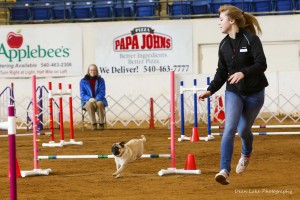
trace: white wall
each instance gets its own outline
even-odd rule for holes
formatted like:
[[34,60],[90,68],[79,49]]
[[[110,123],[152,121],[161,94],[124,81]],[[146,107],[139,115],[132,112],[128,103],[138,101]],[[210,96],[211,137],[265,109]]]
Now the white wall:
[[[300,15],[284,15],[280,16],[264,16],[258,17],[263,33],[261,37],[267,58],[268,68],[266,73],[269,79],[270,85],[266,91],[276,96],[279,93],[296,93],[300,94],[299,80],[300,70],[300,59],[299,55],[300,41]],[[96,28],[104,29],[111,24],[117,25],[126,23],[135,24],[139,26],[143,25],[175,23],[192,23],[193,27],[193,55],[194,73],[190,75],[181,75],[176,77],[186,80],[187,85],[195,77],[199,78],[199,86],[202,80],[206,83],[205,77],[209,75],[212,78],[216,68],[217,60],[217,50],[219,42],[225,35],[221,34],[218,27],[218,18],[211,18],[207,19],[198,19],[177,21],[173,20],[149,21],[114,22],[92,23],[76,23],[76,25],[82,27],[83,33],[83,67],[85,72],[87,66],[91,63],[95,63],[95,44],[93,40]],[[147,97],[155,97],[169,92],[168,74],[160,74],[156,75],[138,75],[140,76],[127,75],[121,76],[105,75],[107,87],[107,94],[115,98],[117,98],[125,94],[130,97],[135,97],[139,95]],[[31,79],[0,79],[0,91],[12,82],[15,84],[15,94],[16,98],[21,98],[24,96],[30,96],[31,92]],[[79,95],[79,80],[83,77],[66,77],[64,78],[52,78],[38,79],[37,85],[47,85],[48,81],[54,81],[54,89],[59,81],[65,84],[65,90],[68,83],[73,84],[73,95]],[[74,26],[74,24],[44,24],[42,25],[15,25],[14,29],[33,26],[47,26],[51,27],[60,26]]]
[[[300,21],[300,15],[287,15],[283,16],[265,16],[257,17],[262,29],[263,35],[259,38],[261,38],[267,59],[268,68],[267,72],[282,71],[296,71],[300,70],[300,59],[299,55],[300,51],[300,27],[299,29]],[[217,23],[218,23],[218,19],[206,19],[208,20],[197,21],[194,27],[195,28],[194,33],[194,62],[199,69],[198,73],[214,73],[217,62],[217,50],[219,42],[225,36],[220,33]],[[201,62],[198,62],[199,58]]]

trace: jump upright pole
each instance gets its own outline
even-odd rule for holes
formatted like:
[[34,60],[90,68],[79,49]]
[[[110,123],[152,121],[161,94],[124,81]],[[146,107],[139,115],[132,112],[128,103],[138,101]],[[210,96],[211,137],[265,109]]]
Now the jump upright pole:
[[9,105],[11,106],[8,106],[8,131],[9,151],[9,168],[10,178],[9,176],[10,182],[10,200],[16,200],[17,198],[17,186],[16,163],[16,126],[15,113],[15,108],[13,105]]
[[[209,96],[207,99],[207,132],[208,136],[207,134],[207,140],[205,141],[213,140],[215,139],[211,132],[211,105],[210,101],[211,99]],[[207,77],[207,84],[209,87],[210,83],[210,77]]]
[[191,138],[187,138],[185,135],[185,121],[184,104],[184,94],[183,90],[184,82],[182,81],[180,81],[180,111],[181,115],[180,113],[181,121],[181,136],[182,137],[178,138],[178,141],[184,140],[188,140]]
[[38,154],[37,137],[37,109],[36,92],[36,76],[33,76],[32,81],[32,96],[33,114],[33,142],[34,160],[34,168],[35,170],[38,169],[38,162],[37,158]]
[[193,92],[194,102],[194,125],[193,129],[192,134],[195,134],[197,137],[198,138],[191,138],[191,141],[193,141],[193,139],[195,139],[195,141],[199,141],[200,137],[199,139],[198,124],[197,110],[197,91],[196,89],[197,85],[197,81],[198,80],[194,79],[194,88]]
[[68,86],[69,105],[69,109],[70,121],[70,140],[69,142],[65,142],[65,145],[82,145],[83,143],[82,141],[76,142],[74,138],[74,130],[73,113],[73,107],[72,98],[73,100],[72,95],[72,86],[70,83]]
[[170,118],[171,122],[170,125],[171,123],[170,131],[171,129],[171,168],[176,168],[175,153],[175,73],[173,70],[170,75],[170,83],[171,81],[170,88],[170,107],[171,114]]
[[61,141],[60,141],[63,146],[64,140],[64,127],[63,112],[63,105],[62,90],[62,83],[59,83],[58,86],[59,103],[59,120],[60,126],[59,124],[60,128],[60,135]]
[[33,118],[32,116],[33,122],[33,145],[34,159],[33,157],[34,163],[34,169],[31,171],[21,171],[21,175],[22,177],[40,175],[50,175],[48,174],[52,171],[49,168],[44,170],[38,168],[38,156],[37,131],[37,106],[36,95],[36,77],[34,74],[32,77],[32,96],[33,114]]
[[49,97],[48,95],[49,103],[49,110],[50,126],[50,130],[51,134],[50,141],[54,143],[54,123],[53,119],[54,121],[53,114],[53,105],[52,90],[52,83],[50,82],[48,82],[48,90],[49,94],[48,92]]

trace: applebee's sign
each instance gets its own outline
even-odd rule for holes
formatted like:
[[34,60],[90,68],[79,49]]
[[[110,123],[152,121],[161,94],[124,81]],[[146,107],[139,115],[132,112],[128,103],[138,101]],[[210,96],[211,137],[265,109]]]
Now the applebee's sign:
[[[50,27],[34,28],[24,28],[21,30],[0,29],[0,57],[1,61],[0,66],[0,77],[26,77],[35,74],[43,77],[52,76],[78,76],[82,74],[82,35],[80,27],[67,27],[69,28],[54,27]],[[74,41],[79,41],[75,43]]]
[[34,47],[27,45],[22,48],[21,47],[23,43],[23,36],[19,33],[20,31],[16,32],[18,33],[10,32],[7,35],[7,43],[10,48],[5,48],[5,44],[1,43],[0,48],[0,55],[2,55],[6,57],[9,61],[10,62],[16,60],[20,62],[24,59],[32,59],[50,57],[48,58],[55,57],[68,57],[70,53],[68,48],[59,48],[61,47],[47,49],[43,47],[40,45],[38,45]]

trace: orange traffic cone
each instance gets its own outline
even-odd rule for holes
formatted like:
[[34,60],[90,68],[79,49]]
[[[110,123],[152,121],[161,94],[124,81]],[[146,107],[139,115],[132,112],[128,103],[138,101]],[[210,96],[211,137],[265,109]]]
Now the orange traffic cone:
[[193,127],[193,131],[192,136],[190,139],[191,142],[195,142],[199,141],[198,127],[197,129],[197,127]]
[[[16,176],[17,178],[21,178],[21,173],[18,161],[16,158]],[[10,178],[10,169],[8,169],[8,178]]]
[[222,97],[216,96],[217,101],[218,99],[218,104],[217,102],[215,108],[214,112],[214,116],[215,116],[213,120],[213,122],[217,122],[218,120],[218,119],[223,121],[225,118],[225,113],[223,108],[223,104]]
[[187,170],[195,170],[197,169],[196,164],[196,163],[195,159],[194,154],[188,154],[187,157],[184,169]]

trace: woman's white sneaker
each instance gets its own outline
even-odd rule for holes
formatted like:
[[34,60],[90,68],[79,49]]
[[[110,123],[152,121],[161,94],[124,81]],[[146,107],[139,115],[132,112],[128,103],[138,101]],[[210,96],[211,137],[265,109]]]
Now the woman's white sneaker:
[[225,169],[221,170],[217,175],[216,173],[215,179],[216,181],[223,185],[228,185],[229,183],[229,175]]
[[244,172],[249,164],[250,158],[251,155],[247,156],[243,155],[241,155],[241,158],[240,158],[238,163],[236,167],[236,173],[239,174]]

